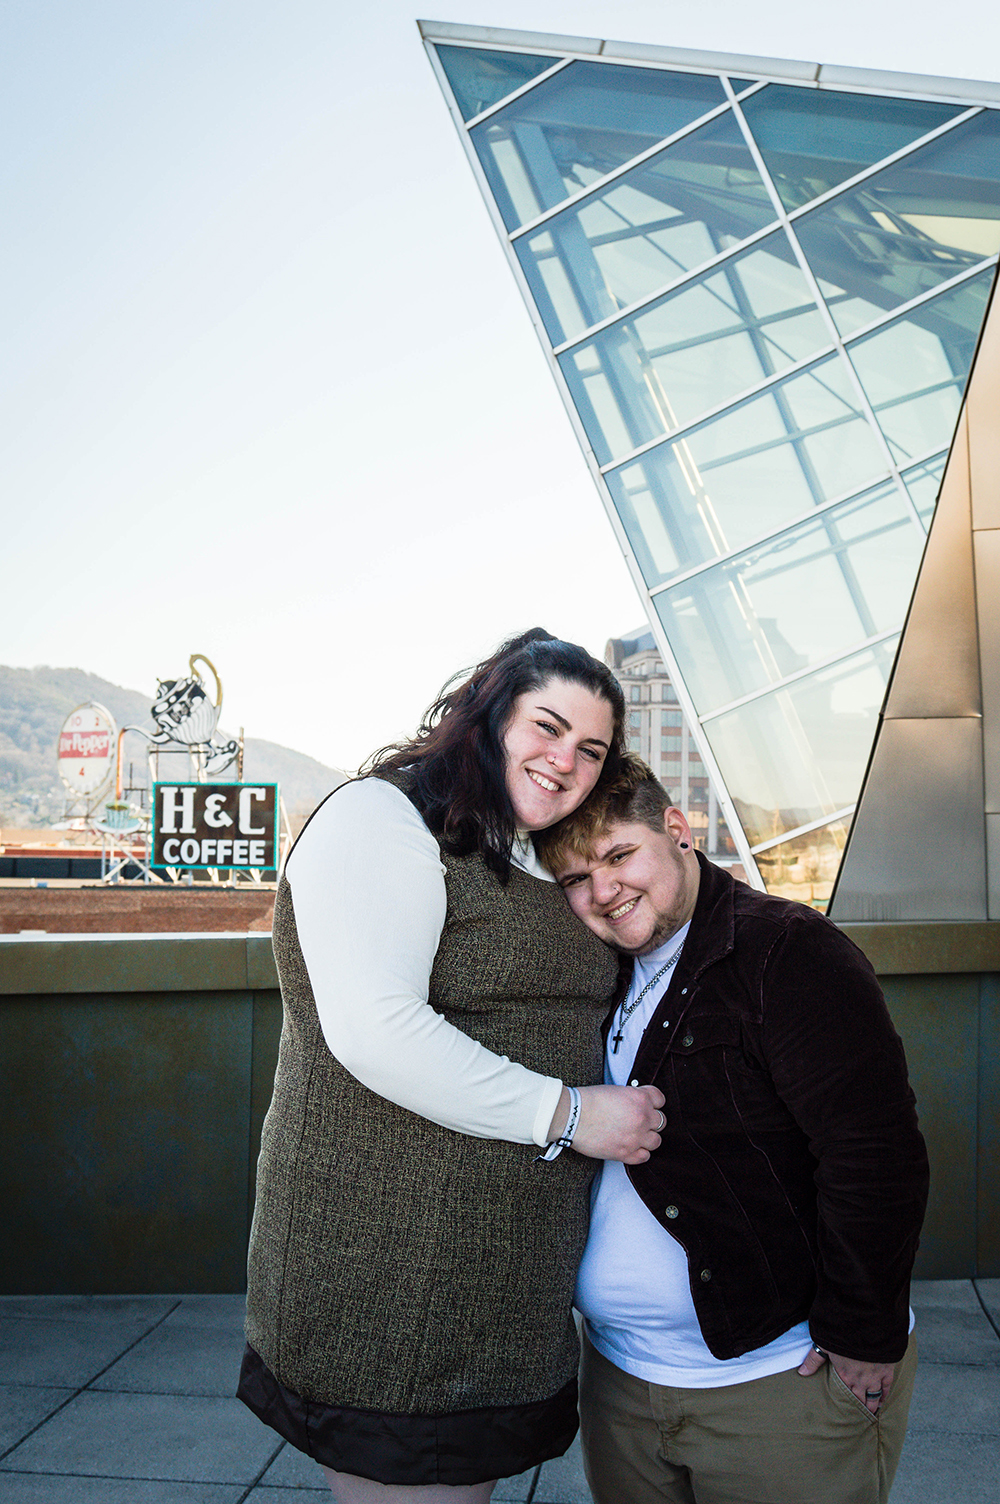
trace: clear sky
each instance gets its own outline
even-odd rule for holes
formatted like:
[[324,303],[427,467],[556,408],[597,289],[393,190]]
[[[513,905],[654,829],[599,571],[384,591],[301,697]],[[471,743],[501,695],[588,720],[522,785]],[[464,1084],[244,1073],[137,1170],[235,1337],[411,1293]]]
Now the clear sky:
[[[593,649],[642,620],[641,609],[420,43],[410,0],[4,0],[0,13],[0,201],[3,205],[0,599],[0,662],[79,666],[143,691],[185,671],[192,650],[214,659],[225,685],[224,722],[350,768],[380,743],[410,731],[443,680],[509,633],[538,622]],[[967,77],[1000,77],[1000,9],[994,0],[955,0],[949,5],[872,0],[664,3],[660,0],[427,0],[434,19]]]

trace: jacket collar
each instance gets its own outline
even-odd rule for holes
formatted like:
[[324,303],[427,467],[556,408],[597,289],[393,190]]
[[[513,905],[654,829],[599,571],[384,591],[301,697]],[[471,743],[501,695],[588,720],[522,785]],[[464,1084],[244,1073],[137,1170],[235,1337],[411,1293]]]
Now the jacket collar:
[[682,958],[684,973],[692,979],[733,951],[735,944],[735,903],[737,884],[726,870],[712,863],[701,852],[695,851],[700,870],[699,890]]

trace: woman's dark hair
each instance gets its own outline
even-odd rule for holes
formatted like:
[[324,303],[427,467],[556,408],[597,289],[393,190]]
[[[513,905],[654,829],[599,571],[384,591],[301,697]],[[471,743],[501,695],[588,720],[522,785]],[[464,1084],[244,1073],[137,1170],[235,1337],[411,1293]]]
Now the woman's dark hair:
[[370,759],[364,773],[407,772],[407,793],[445,850],[459,856],[478,852],[504,884],[510,876],[510,854],[516,831],[515,817],[507,789],[504,738],[517,698],[554,678],[583,686],[607,702],[613,714],[612,742],[597,783],[617,776],[624,751],[625,704],[621,688],[611,671],[580,646],[557,639],[539,627],[504,642],[489,659],[451,679],[425,714],[416,736],[411,741],[382,749]]

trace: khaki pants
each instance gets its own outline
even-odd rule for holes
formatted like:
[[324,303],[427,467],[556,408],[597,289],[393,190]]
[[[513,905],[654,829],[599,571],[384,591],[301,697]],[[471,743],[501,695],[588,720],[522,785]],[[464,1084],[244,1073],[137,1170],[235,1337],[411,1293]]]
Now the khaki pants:
[[916,1346],[912,1336],[904,1359],[898,1364],[888,1399],[873,1416],[843,1383],[829,1362],[809,1379],[791,1371],[730,1386],[706,1389],[681,1389],[645,1382],[625,1373],[598,1353],[585,1336],[581,1384],[581,1433],[587,1478],[596,1504],[886,1504],[904,1440],[916,1365]]

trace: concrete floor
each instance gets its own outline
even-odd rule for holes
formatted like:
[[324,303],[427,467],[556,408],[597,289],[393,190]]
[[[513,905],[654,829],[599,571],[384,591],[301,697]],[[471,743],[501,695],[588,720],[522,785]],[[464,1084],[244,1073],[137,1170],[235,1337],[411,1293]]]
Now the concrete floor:
[[[242,1349],[241,1296],[11,1297],[0,1298],[0,1500],[18,1504],[297,1504],[331,1498],[316,1466],[256,1421],[231,1395]],[[998,1504],[1000,1482],[1000,1280],[920,1282],[913,1291],[921,1358],[907,1444],[893,1493],[893,1504]],[[499,1485],[494,1499],[519,1504],[591,1504],[576,1446],[566,1457]]]

